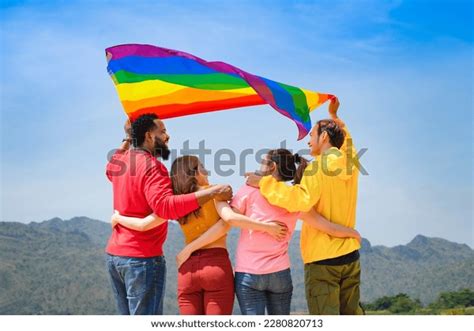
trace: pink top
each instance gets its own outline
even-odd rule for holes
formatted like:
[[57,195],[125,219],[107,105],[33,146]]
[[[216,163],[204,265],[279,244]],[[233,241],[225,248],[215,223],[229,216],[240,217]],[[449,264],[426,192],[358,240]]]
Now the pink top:
[[241,231],[236,253],[236,260],[235,271],[256,274],[266,274],[284,270],[290,268],[290,260],[288,252],[289,242],[294,231],[296,223],[299,213],[291,213],[282,208],[271,205],[260,193],[259,189],[245,185],[236,193],[230,205],[242,214],[261,222],[269,222],[275,220],[285,223],[289,229],[287,237],[282,241],[278,241],[265,232],[243,229]]

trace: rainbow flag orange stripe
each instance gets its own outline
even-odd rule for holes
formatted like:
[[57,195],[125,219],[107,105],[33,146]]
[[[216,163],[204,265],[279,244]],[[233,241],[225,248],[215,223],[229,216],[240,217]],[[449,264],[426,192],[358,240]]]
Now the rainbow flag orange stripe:
[[251,74],[224,62],[209,62],[188,53],[150,45],[134,44],[112,46],[106,49],[108,64],[107,68],[116,87],[120,99],[126,113],[132,120],[145,113],[155,113],[163,119],[228,109],[267,104],[296,123],[299,132],[298,139],[305,137],[311,128],[310,112],[334,96],[330,94],[319,93],[277,82]]

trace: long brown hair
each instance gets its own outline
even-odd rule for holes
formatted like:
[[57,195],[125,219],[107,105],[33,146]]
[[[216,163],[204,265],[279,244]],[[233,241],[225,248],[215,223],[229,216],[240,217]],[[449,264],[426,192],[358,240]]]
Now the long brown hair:
[[[298,153],[292,154],[288,149],[272,149],[268,153],[270,160],[276,163],[277,170],[280,177],[282,181],[293,181],[293,184],[299,184],[303,176],[304,171],[307,166],[309,161],[302,157]],[[299,164],[297,168],[295,164]]]
[[[199,188],[198,182],[196,177],[199,171],[200,160],[195,156],[190,155],[186,155],[176,158],[171,167],[170,175],[171,177],[173,190],[176,195],[192,193],[196,192]],[[185,224],[189,214],[177,220],[181,224]],[[197,217],[199,216],[199,209],[198,209],[192,213]]]

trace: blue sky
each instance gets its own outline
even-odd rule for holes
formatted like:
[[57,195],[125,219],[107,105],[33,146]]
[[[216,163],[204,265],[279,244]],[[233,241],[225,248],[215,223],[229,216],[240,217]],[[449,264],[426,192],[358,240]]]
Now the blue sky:
[[[104,175],[107,152],[118,145],[123,136],[121,127],[125,117],[112,83],[106,71],[104,48],[121,43],[147,43],[186,51],[209,60],[221,60],[270,79],[314,90],[338,95],[341,101],[340,115],[348,124],[357,147],[369,149],[361,160],[369,175],[360,177],[357,227],[372,243],[388,245],[405,244],[418,234],[441,237],[473,246],[473,118],[473,10],[471,1],[205,1],[15,2],[3,1],[1,11],[1,221],[39,221],[58,216],[65,219],[82,215],[107,221],[112,209],[111,187]],[[238,153],[247,148],[273,148],[286,139],[287,147],[297,150],[306,147],[306,140],[297,143],[295,125],[267,106],[262,106],[168,120],[166,124],[171,135],[171,145],[179,149],[187,139],[194,148],[203,139],[209,149],[229,148]],[[236,190],[244,179],[236,174],[227,178],[211,177],[213,183],[229,182]],[[324,105],[312,113],[313,122],[327,115]],[[212,170],[213,158],[207,157],[204,163]],[[249,159],[247,170],[253,170],[258,165]]]

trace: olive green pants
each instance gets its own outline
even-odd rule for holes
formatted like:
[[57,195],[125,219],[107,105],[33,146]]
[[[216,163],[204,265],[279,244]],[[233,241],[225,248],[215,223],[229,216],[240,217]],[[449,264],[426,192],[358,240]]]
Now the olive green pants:
[[359,302],[360,298],[360,263],[358,259],[357,261],[347,264],[333,266],[329,265],[305,264],[304,268],[305,278],[305,290],[308,307],[310,315],[360,315],[364,314]]

